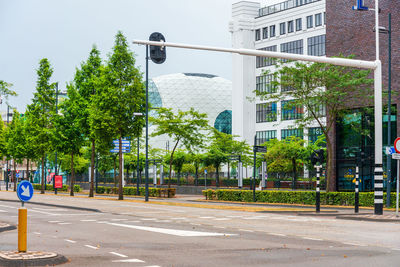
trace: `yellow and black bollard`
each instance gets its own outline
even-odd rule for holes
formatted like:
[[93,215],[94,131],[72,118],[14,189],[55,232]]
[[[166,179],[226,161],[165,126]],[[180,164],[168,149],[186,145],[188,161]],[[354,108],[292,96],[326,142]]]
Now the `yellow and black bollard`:
[[19,210],[18,208],[18,251],[21,252],[26,252],[27,250],[27,209],[23,207],[22,206]]

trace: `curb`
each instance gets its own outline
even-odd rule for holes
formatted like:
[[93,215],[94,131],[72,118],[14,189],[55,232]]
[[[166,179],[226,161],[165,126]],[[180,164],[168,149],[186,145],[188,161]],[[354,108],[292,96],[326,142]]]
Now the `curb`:
[[381,222],[391,222],[400,223],[400,219],[395,219],[385,218],[381,219],[377,218],[369,218],[358,216],[353,216],[340,215],[336,216],[336,219],[346,220],[361,221]]
[[[30,201],[27,203],[31,204],[38,205],[55,207],[72,209],[79,210],[97,212],[102,212],[98,209],[88,208],[83,207],[79,207],[63,205],[55,204],[45,203]],[[16,200],[4,199],[0,199],[0,201],[10,202],[14,202],[19,203],[22,201]]]
[[37,266],[44,266],[57,265],[65,263],[69,261],[65,256],[59,254],[56,256],[51,258],[37,259],[32,259],[26,260],[18,259],[14,260],[6,259],[0,257],[0,266],[14,267]]

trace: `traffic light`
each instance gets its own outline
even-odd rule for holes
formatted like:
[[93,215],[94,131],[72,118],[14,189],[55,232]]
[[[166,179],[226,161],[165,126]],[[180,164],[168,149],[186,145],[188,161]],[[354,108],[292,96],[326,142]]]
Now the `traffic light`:
[[10,177],[11,177],[11,170],[9,169],[7,169],[7,176]]
[[316,163],[322,164],[325,160],[324,150],[323,149],[319,149],[314,151],[313,152],[310,159],[312,164],[314,165],[318,164]]
[[[150,57],[153,62],[157,64],[162,64],[166,59],[166,47],[164,46],[151,46],[150,44]],[[155,32],[150,35],[149,40],[158,42],[161,41],[165,42],[165,38],[164,37],[161,33],[157,32]]]

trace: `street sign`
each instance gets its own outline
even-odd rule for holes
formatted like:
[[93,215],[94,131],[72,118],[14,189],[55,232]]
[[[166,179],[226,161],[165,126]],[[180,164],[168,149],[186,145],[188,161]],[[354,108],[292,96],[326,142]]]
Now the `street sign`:
[[392,154],[392,159],[395,159],[400,160],[400,154],[396,153],[394,154]]
[[[119,153],[119,149],[117,148],[118,149],[113,148],[115,149],[111,149],[110,152],[113,153]],[[130,153],[130,149],[122,149],[122,153]]]
[[253,146],[254,152],[258,152],[265,153],[267,152],[267,148],[264,146]]
[[400,137],[399,137],[395,139],[394,144],[394,148],[397,153],[400,153]]
[[62,189],[63,185],[63,177],[60,175],[55,175],[54,178],[54,188],[57,189]]
[[391,147],[385,147],[385,154],[387,155],[391,155],[395,153],[396,153],[396,152],[393,146]]
[[29,181],[25,180],[18,184],[17,193],[18,198],[23,202],[27,202],[28,201],[32,198],[33,194],[33,187],[31,183]]

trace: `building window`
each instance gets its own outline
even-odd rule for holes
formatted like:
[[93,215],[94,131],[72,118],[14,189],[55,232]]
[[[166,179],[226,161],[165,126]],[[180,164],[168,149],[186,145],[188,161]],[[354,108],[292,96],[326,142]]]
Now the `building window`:
[[270,26],[269,31],[270,29],[270,37],[275,37],[276,33],[275,35],[275,25],[271,25],[273,26]]
[[[303,40],[301,39],[302,40],[291,41],[293,42],[282,43],[280,46],[280,52],[286,53],[299,54],[303,54]],[[284,59],[283,58],[282,62],[286,62],[290,60]]]
[[282,140],[285,139],[290,136],[294,136],[303,139],[303,129],[282,129],[281,132],[281,138]]
[[325,46],[326,40],[326,36],[324,35],[318,35],[320,36],[316,36],[308,38],[308,55],[319,56],[324,56],[326,53]]
[[286,23],[284,22],[282,23],[280,23],[280,35],[284,35],[286,32]]
[[257,76],[256,79],[256,91],[259,93],[275,93],[276,91],[276,86],[273,82],[275,81],[275,76],[272,74],[266,74],[268,75]]
[[281,106],[282,120],[293,120],[302,118],[304,113],[304,108],[301,106],[295,106],[293,103],[295,102],[292,100],[286,100],[288,101],[283,101],[281,102]]
[[[267,57],[261,57],[257,56],[256,59],[256,68],[257,68],[274,65],[276,61],[276,59]],[[273,46],[271,46],[260,49],[258,50],[271,51],[277,51],[277,46],[275,45]]]
[[264,27],[262,30],[262,37],[263,39],[267,39],[268,37],[268,27]]
[[314,143],[318,138],[319,136],[323,135],[323,132],[321,128],[319,127],[312,127],[314,128],[309,128],[308,131],[308,139],[310,143]]
[[323,14],[319,13],[315,15],[315,26],[321,26],[322,24],[322,15]]
[[312,110],[315,116],[318,117],[325,117],[326,115],[326,106],[322,104],[318,105],[314,105],[312,108]]
[[300,18],[298,19],[296,19],[296,31],[301,31],[302,29],[302,19]]
[[277,106],[276,102],[271,102],[273,103],[265,103],[257,104],[256,107],[256,121],[257,123],[266,122],[270,122],[277,121]]
[[324,12],[324,25],[326,25],[326,12]]
[[260,145],[272,139],[276,139],[276,130],[269,130],[265,131],[257,131],[256,134],[256,145]]
[[258,41],[260,40],[260,29],[257,29],[255,32],[255,40]]
[[312,28],[313,26],[313,16],[311,15],[312,16],[308,16],[306,17],[307,23],[307,28]]
[[292,20],[293,21],[288,21],[288,33],[292,33],[294,30],[294,21]]
[[[286,83],[290,82],[293,77],[292,75],[286,72],[282,71],[281,76],[281,83],[283,82],[283,83],[287,82]],[[293,91],[295,88],[291,86],[285,85],[283,85],[281,84],[281,92],[284,92]]]

